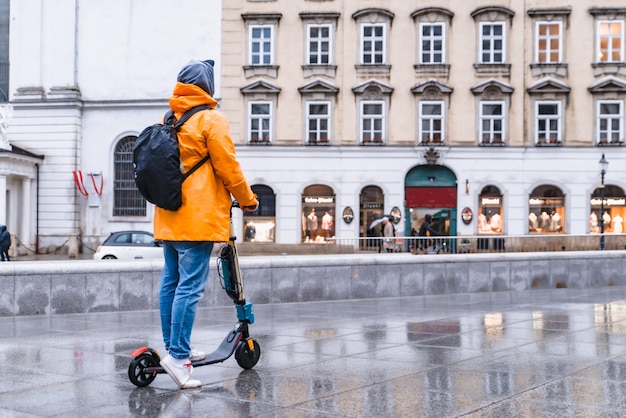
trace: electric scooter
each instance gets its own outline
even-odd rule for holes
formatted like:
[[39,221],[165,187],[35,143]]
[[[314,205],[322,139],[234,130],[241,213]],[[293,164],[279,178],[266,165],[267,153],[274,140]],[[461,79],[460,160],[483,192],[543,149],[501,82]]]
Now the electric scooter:
[[[236,238],[232,218],[232,209],[240,207],[237,201],[233,201],[230,211],[230,235],[229,240],[219,251],[219,255],[217,259],[217,270],[223,287],[229,297],[233,300],[235,304],[238,321],[221,343],[216,350],[206,356],[203,360],[192,362],[193,368],[223,362],[234,354],[238,365],[244,369],[250,369],[256,365],[261,355],[261,351],[258,342],[250,337],[248,326],[254,323],[253,305],[245,300],[241,272],[239,266],[237,250],[235,244]],[[131,355],[133,358],[129,365],[128,374],[130,381],[138,387],[146,387],[155,379],[157,374],[167,373],[160,365],[160,356],[156,349],[145,346],[135,350]]]

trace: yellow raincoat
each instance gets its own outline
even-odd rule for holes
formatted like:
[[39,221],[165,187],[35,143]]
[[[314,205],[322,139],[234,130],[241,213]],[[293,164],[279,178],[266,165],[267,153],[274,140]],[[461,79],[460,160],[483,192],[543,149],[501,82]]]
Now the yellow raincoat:
[[176,211],[169,211],[155,206],[154,227],[154,239],[178,241],[203,241],[226,242],[229,237],[229,213],[232,200],[231,195],[243,206],[253,206],[257,204],[256,197],[245,178],[239,163],[236,159],[235,147],[230,136],[229,124],[224,115],[215,110],[217,103],[207,92],[195,85],[178,82],[168,102],[178,120],[187,109],[206,103],[212,109],[198,112],[183,124],[178,134],[181,162],[186,172],[208,153],[211,158],[184,181],[182,187],[182,206]]

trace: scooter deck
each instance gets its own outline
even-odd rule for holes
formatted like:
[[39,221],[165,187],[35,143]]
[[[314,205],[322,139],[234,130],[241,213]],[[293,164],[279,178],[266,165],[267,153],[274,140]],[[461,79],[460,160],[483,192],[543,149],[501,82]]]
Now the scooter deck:
[[[192,366],[197,367],[223,362],[229,358],[234,352],[237,346],[244,336],[240,331],[233,331],[227,335],[216,350],[208,354],[206,358],[202,360],[192,362]],[[165,370],[159,366],[157,367],[149,367],[145,369],[145,373],[165,373]]]

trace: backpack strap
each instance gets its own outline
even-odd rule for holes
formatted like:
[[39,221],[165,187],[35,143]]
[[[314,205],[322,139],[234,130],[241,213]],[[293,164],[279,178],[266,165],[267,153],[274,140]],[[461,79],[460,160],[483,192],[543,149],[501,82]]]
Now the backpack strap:
[[[210,110],[209,106],[205,104],[204,104],[192,108],[188,110],[182,115],[180,119],[173,124],[173,127],[178,131],[181,126],[193,115],[198,112],[204,110]],[[167,113],[166,116],[167,118]]]
[[[194,114],[200,111],[205,110],[209,110],[211,109],[208,105],[204,104],[192,108],[186,111],[181,117],[178,121],[175,121],[172,126],[173,126],[177,132],[181,126]],[[184,174],[181,182],[183,181],[210,159],[210,155],[207,155],[203,158]],[[167,121],[168,116],[173,117],[173,112],[170,110],[165,116],[165,120]]]

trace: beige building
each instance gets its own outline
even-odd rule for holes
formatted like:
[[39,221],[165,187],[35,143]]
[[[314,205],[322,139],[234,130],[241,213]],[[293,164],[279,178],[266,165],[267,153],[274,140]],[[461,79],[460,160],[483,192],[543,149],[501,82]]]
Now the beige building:
[[[624,110],[626,95],[626,6],[620,0],[592,0],[581,2],[550,0],[502,1],[310,0],[231,0],[223,2],[222,73],[221,110],[228,116],[244,168],[262,199],[261,213],[247,218],[249,240],[291,243],[366,237],[371,222],[382,214],[398,215],[396,228],[405,235],[418,228],[426,212],[433,214],[442,233],[453,235],[501,235],[621,233],[626,206],[624,172]],[[598,162],[604,154],[610,165],[602,179]],[[599,185],[605,179],[604,200]]]

